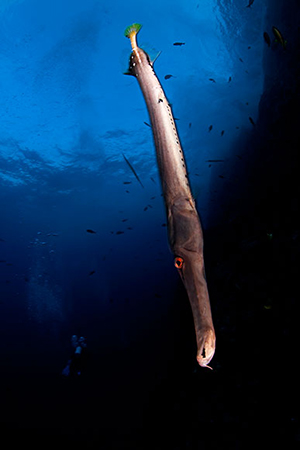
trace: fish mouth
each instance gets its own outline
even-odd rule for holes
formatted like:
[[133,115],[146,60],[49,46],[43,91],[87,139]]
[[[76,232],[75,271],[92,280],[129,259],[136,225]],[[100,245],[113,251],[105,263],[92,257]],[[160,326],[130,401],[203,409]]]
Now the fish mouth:
[[213,369],[209,366],[208,365],[209,363],[213,357],[215,352],[215,343],[216,339],[215,337],[215,333],[213,329],[209,329],[201,333],[201,335],[197,340],[197,360],[198,364],[202,367],[206,367],[210,369]]

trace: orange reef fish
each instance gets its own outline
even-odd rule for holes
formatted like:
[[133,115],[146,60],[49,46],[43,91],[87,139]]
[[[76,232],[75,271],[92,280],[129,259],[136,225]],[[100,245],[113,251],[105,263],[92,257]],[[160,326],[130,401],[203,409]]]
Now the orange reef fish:
[[210,303],[204,268],[203,245],[203,237],[201,224],[189,183],[185,160],[176,127],[170,104],[154,71],[153,65],[148,54],[138,46],[136,37],[142,25],[136,23],[125,29],[125,36],[131,40],[132,52],[130,56],[128,74],[136,77],[142,91],[149,113],[156,150],[157,159],[167,216],[169,244],[174,255],[174,264],[178,271],[187,292],[192,310],[195,328],[197,345],[197,360],[200,366],[207,367],[215,352],[215,333],[212,319]]

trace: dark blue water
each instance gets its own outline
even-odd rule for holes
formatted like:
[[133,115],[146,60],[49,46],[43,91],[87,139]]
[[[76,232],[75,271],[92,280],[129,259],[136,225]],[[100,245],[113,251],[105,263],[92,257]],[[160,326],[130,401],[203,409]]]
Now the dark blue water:
[[[299,2],[290,0],[288,7],[282,0],[249,2],[207,1],[128,2],[7,0],[0,4],[0,87],[1,91],[0,184],[0,271],[1,435],[13,443],[38,447],[46,443],[108,449],[168,449],[245,448],[245,444],[264,440],[293,448],[299,441],[299,415],[297,407],[297,322],[296,309],[299,250],[298,126],[299,122]],[[204,228],[206,270],[217,337],[217,350],[212,363],[213,371],[197,369],[194,329],[189,303],[174,266],[168,246],[165,213],[146,108],[136,79],[124,75],[131,48],[123,33],[126,26],[137,21],[143,24],[138,41],[153,57],[162,51],[154,66],[172,106],[188,166],[190,181]],[[63,377],[61,373],[72,353],[71,335],[85,335],[87,342],[85,366],[80,377]],[[282,32],[283,42],[276,42],[272,25]],[[143,185],[143,189],[122,156],[130,161]],[[263,32],[268,33],[270,44],[264,39]]]

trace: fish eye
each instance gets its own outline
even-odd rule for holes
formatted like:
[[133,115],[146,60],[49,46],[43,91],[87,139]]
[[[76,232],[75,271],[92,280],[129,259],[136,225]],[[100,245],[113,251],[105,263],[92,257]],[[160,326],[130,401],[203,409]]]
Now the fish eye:
[[180,257],[175,257],[174,262],[175,267],[178,269],[182,269],[183,265],[183,261],[184,262],[182,258]]

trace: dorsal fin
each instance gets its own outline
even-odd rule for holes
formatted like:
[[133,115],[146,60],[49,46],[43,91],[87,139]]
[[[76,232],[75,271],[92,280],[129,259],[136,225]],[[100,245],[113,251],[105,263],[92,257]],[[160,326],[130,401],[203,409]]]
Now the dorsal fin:
[[155,65],[154,64],[154,63],[160,55],[161,53],[161,51],[159,51],[153,60],[150,61],[151,66]]

